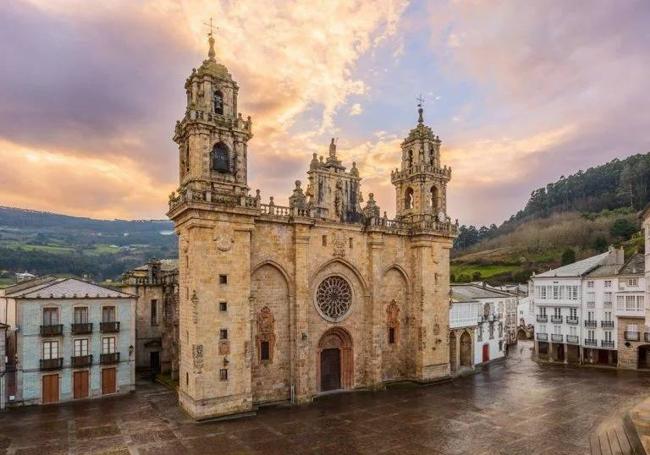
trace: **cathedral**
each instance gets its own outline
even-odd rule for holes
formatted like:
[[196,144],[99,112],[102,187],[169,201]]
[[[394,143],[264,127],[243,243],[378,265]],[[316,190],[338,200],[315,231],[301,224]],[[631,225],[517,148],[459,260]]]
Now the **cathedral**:
[[401,144],[401,166],[389,175],[396,192],[395,219],[389,219],[379,208],[371,192],[362,197],[361,178],[355,163],[345,167],[333,139],[325,157],[314,154],[308,165],[306,183],[288,184],[289,206],[276,205],[272,198],[264,202],[259,190],[251,195],[247,180],[248,145],[253,136],[253,121],[238,111],[238,86],[225,66],[215,61],[214,40],[210,35],[208,57],[186,80],[187,107],[183,118],[176,125],[173,140],[179,145],[179,189],[170,195],[168,216],[174,222],[179,241],[179,403],[196,420],[254,411],[258,406],[284,402],[301,403],[327,391],[380,388],[392,381],[431,381],[449,376],[449,254],[458,227],[446,214],[446,190],[452,171],[440,163],[440,140],[424,122],[421,104],[417,123]]

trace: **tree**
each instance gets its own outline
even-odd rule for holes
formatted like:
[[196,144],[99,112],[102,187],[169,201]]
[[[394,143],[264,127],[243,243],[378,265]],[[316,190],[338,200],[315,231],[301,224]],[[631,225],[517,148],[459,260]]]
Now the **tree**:
[[637,228],[634,223],[629,220],[625,218],[617,218],[613,224],[610,229],[610,234],[615,237],[620,239],[627,240],[631,237],[631,235],[637,232]]
[[475,271],[472,276],[472,280],[475,281],[480,281],[482,276],[480,271]]
[[563,265],[567,265],[572,263],[576,261],[576,255],[575,251],[571,248],[566,248],[562,254],[561,259],[561,264]]
[[598,236],[594,241],[592,246],[594,250],[595,250],[600,253],[606,251],[608,247],[608,243],[606,238],[602,236]]

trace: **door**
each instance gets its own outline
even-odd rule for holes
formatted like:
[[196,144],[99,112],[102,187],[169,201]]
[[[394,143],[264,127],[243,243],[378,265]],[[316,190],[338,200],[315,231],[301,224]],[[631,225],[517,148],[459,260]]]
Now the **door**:
[[116,368],[107,368],[102,370],[102,394],[110,394],[116,392]]
[[563,344],[559,344],[558,343],[556,353],[557,351],[557,356],[556,360],[560,362],[563,362],[565,358],[564,346]]
[[489,349],[489,344],[484,344],[482,348],[482,362],[487,362],[490,360]]
[[42,378],[42,403],[45,404],[51,403],[55,403],[59,401],[59,374],[53,374],[51,375],[44,375]]
[[73,395],[75,399],[86,398],[89,396],[89,372],[86,370],[82,371],[75,371],[73,374]]
[[340,366],[340,349],[325,349],[321,351],[321,391],[336,390],[341,388],[340,373],[341,369]]
[[159,373],[160,371],[160,361],[159,352],[157,351],[155,352],[150,352],[150,366],[152,373]]

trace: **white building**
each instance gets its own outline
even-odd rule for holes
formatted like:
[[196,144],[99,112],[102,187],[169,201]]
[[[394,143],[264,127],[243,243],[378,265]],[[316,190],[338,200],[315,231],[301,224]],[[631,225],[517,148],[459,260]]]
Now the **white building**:
[[134,355],[135,333],[135,296],[76,279],[47,277],[19,283],[3,290],[0,296],[0,309],[4,310],[10,332],[8,355],[11,374],[7,376],[12,386],[8,393],[9,404],[43,404],[76,399],[94,398],[106,395],[132,391],[135,387],[135,364]]
[[473,284],[453,284],[451,288],[452,292],[452,311],[455,305],[465,304],[465,308],[475,312],[476,321],[473,340],[473,359],[474,365],[482,364],[505,356],[507,336],[506,329],[506,307],[516,302],[516,298],[508,293]]
[[559,362],[605,365],[626,368],[637,368],[636,358],[639,347],[630,343],[636,341],[641,341],[644,324],[645,309],[643,291],[645,284],[642,267],[643,263],[639,255],[634,255],[625,263],[623,250],[610,248],[608,252],[595,256],[532,277],[534,292],[532,297],[536,316],[535,327],[535,349],[538,359]]

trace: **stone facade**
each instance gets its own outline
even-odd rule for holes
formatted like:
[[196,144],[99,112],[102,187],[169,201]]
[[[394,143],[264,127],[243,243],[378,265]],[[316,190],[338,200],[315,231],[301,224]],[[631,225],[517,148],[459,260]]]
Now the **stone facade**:
[[180,148],[180,188],[170,196],[169,217],[174,221],[179,239],[179,267],[180,405],[196,419],[251,411],[259,404],[282,401],[306,402],[323,391],[381,386],[387,381],[406,380],[429,381],[449,376],[448,329],[449,287],[449,253],[457,228],[445,213],[446,186],[452,171],[440,167],[439,140],[423,122],[421,107],[419,122],[402,145],[402,167],[391,174],[398,196],[395,221],[382,215],[371,193],[364,207],[359,174],[354,162],[348,172],[339,159],[334,141],[329,146],[327,158],[313,156],[309,166],[307,188],[296,182],[287,207],[262,203],[260,192],[250,197],[247,182],[248,141],[252,136],[252,120],[243,118],[237,110],[238,87],[224,66],[217,63],[210,37],[210,53],[199,69],[193,71],[186,83],[188,105],[185,117],[177,124],[174,139]]
[[153,260],[124,274],[121,286],[124,292],[138,296],[136,307],[136,368],[143,370],[149,370],[153,373],[159,372],[170,375],[173,380],[178,380],[179,333],[178,328],[178,269],[176,260],[165,259],[163,260]]

